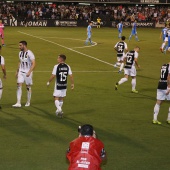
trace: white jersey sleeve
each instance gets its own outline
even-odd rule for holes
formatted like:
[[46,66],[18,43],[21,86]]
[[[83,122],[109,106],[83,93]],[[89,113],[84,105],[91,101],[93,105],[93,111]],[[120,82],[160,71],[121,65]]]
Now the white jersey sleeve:
[[72,71],[70,66],[68,64],[69,70],[68,75],[72,75]]
[[117,48],[117,46],[119,42],[118,41],[114,47],[115,48]]
[[1,56],[1,64],[0,62],[1,65],[5,65],[5,61],[3,56]]
[[127,44],[128,43],[124,42],[125,46],[125,49],[128,49]]
[[138,58],[138,52],[135,51],[135,54],[134,58]]
[[56,75],[58,65],[55,65],[52,72],[53,75]]
[[36,59],[35,58],[35,57],[32,51],[28,50],[28,54],[31,61]]

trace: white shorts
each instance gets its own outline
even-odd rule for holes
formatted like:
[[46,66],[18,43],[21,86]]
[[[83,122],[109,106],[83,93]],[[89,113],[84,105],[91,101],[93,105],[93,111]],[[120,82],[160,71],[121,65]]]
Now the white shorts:
[[170,94],[166,95],[167,90],[165,90],[157,89],[157,100],[170,100]]
[[122,57],[117,57],[117,61],[119,62],[124,60],[125,54],[124,52]]
[[33,74],[32,72],[29,77],[26,77],[26,73],[20,72],[19,71],[18,76],[17,83],[24,83],[25,81],[26,85],[32,85],[33,84],[32,80]]
[[136,70],[135,66],[131,66],[133,67],[130,69],[124,68],[124,74],[127,75],[132,76],[136,76]]
[[59,90],[54,89],[54,91],[53,96],[56,97],[65,97],[66,95],[66,93],[67,89]]
[[168,37],[165,37],[164,42],[168,42]]

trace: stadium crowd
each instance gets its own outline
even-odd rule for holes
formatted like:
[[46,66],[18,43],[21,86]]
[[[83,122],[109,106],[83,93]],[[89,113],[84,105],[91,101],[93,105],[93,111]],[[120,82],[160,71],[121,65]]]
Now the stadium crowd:
[[169,19],[170,17],[170,8],[167,6],[159,6],[137,5],[139,6],[133,5],[128,5],[106,4],[108,5],[103,4],[99,4],[85,5],[75,4],[71,3],[66,5],[60,4],[42,4],[44,3],[39,4],[39,3],[26,4],[19,2],[21,3],[4,3],[0,4],[0,17],[1,19],[5,19],[12,16],[15,18],[22,19],[55,19],[82,20],[93,20],[99,17],[103,20],[109,20],[113,21],[115,20],[130,21],[135,18],[138,21],[166,21],[168,17]]

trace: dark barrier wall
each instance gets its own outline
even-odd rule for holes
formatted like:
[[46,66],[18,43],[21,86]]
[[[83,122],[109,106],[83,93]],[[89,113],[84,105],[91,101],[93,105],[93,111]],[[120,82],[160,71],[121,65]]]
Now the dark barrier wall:
[[[13,19],[7,19],[3,20],[4,25],[7,26],[17,27],[17,26],[38,27],[86,27],[88,26],[88,22],[86,21],[78,21],[62,20],[30,20],[26,21]],[[115,27],[116,29],[117,22],[113,21],[103,21],[102,23],[101,21],[101,26],[104,27]],[[137,22],[137,26],[140,27],[155,27],[155,23],[153,22]],[[124,27],[131,27],[131,22],[123,22]],[[93,22],[93,27],[95,27],[97,26],[97,22]]]

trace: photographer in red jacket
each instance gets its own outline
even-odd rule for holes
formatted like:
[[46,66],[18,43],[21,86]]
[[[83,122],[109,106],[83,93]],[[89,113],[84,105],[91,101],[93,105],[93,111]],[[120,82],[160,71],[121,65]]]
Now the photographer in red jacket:
[[67,152],[67,159],[69,160],[70,164],[68,170],[101,170],[100,165],[102,161],[106,159],[106,153],[104,149],[104,144],[98,139],[96,137],[95,131],[93,130],[93,126],[88,124],[86,124],[84,125],[78,129],[79,135],[79,137],[72,141]]

